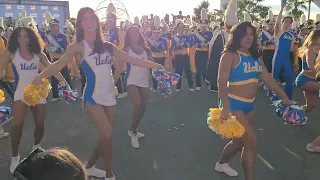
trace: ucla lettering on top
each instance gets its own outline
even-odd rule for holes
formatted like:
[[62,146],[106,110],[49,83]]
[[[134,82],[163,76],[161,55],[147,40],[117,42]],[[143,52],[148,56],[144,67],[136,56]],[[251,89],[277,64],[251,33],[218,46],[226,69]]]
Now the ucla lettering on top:
[[26,64],[28,63],[20,63],[20,66],[21,70],[37,70],[38,69],[36,65],[33,63],[32,63],[29,65]]
[[259,65],[258,62],[255,62],[253,66],[252,66],[250,62],[244,62],[243,64],[244,68],[244,72],[246,73],[257,72],[262,72],[262,66]]
[[100,58],[98,57],[99,55],[95,55],[94,60],[95,58],[96,64],[96,66],[107,64],[112,64],[112,59],[110,55],[110,54],[105,53],[105,57],[104,59],[102,55],[102,58],[100,54]]
[[284,39],[292,40],[292,36],[290,35],[285,34],[284,37]]

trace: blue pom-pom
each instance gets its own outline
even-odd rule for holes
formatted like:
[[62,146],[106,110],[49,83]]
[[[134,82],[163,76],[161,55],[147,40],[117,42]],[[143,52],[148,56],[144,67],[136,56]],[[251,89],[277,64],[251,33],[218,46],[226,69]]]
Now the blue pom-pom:
[[58,92],[59,96],[63,98],[68,104],[72,104],[76,102],[77,102],[78,98],[78,92],[76,90],[72,90],[70,86],[68,84],[64,84],[60,83],[58,85]]
[[0,126],[1,126],[7,122],[8,122],[8,121],[11,116],[11,108],[6,106],[0,106]]
[[286,124],[289,123],[293,124],[294,125],[305,125],[308,119],[305,114],[304,108],[300,106],[294,105],[292,105],[283,112],[283,119]]
[[162,93],[165,99],[170,98],[172,93],[171,88],[171,86],[176,84],[179,82],[180,76],[179,74],[175,73],[167,73],[162,70],[153,70],[152,75],[154,79],[158,81],[158,92]]

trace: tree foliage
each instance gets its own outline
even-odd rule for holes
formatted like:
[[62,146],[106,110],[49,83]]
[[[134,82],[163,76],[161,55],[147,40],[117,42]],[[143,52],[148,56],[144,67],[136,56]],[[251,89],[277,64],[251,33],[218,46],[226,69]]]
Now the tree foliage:
[[201,9],[204,8],[207,10],[208,13],[210,4],[208,0],[205,0],[203,1],[198,5],[199,6],[193,9],[195,17],[197,18],[195,19],[200,19],[201,17]]
[[[264,19],[267,17],[270,7],[262,5],[262,3],[267,0],[238,0],[238,8],[237,15],[240,21],[242,21],[244,17],[244,12],[249,13],[253,21],[259,21],[260,19]],[[225,11],[228,5],[225,5],[222,10],[216,9],[214,9],[210,14],[213,20],[225,19],[224,18]],[[196,17],[200,17],[201,15],[201,10],[204,6],[204,8],[208,9],[209,5],[210,5],[208,1],[203,1],[197,6],[199,7],[194,8],[194,13]]]
[[305,13],[303,12],[307,10],[306,2],[308,1],[304,0],[287,0],[287,2],[286,11],[290,13],[289,14],[293,16],[295,20],[297,20]]

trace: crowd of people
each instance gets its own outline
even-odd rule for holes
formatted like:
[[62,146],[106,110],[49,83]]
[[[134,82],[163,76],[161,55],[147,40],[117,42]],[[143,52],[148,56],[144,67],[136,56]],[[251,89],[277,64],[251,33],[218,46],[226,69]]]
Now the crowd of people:
[[[293,85],[302,90],[306,98],[305,112],[309,113],[317,104],[320,86],[317,80],[317,63],[320,47],[319,15],[315,21],[306,19],[303,15],[300,22],[295,22],[291,16],[283,15],[285,4],[281,4],[281,9],[276,19],[270,10],[267,19],[260,22],[252,22],[249,14],[245,14],[244,21],[240,23],[237,16],[237,0],[231,0],[226,11],[224,21],[211,23],[205,8],[201,10],[201,19],[197,20],[189,16],[177,15],[173,15],[174,23],[169,23],[169,14],[163,20],[158,16],[143,16],[140,20],[137,16],[133,22],[125,21],[117,28],[116,7],[110,2],[107,11],[107,21],[101,24],[93,9],[86,7],[79,10],[75,25],[67,20],[61,33],[60,22],[47,11],[46,19],[41,28],[36,25],[34,20],[24,12],[14,27],[4,27],[0,20],[0,33],[5,34],[0,40],[0,68],[3,86],[8,94],[13,98],[13,118],[11,132],[12,154],[10,172],[19,177],[38,180],[36,177],[56,178],[55,174],[45,171],[33,172],[33,168],[37,169],[45,165],[60,164],[59,179],[84,179],[88,176],[103,177],[107,180],[115,180],[112,168],[112,132],[116,118],[116,98],[129,97],[133,106],[132,125],[127,129],[133,148],[140,148],[139,139],[146,136],[138,128],[148,102],[148,91],[157,91],[157,81],[153,79],[151,87],[149,83],[150,69],[163,69],[177,72],[181,77],[176,87],[176,93],[182,90],[181,83],[185,73],[190,92],[199,91],[204,87],[219,95],[223,118],[227,119],[231,113],[245,128],[245,133],[240,139],[233,139],[225,147],[220,160],[216,163],[215,170],[230,176],[238,176],[237,172],[228,165],[229,161],[238,151],[242,151],[242,159],[246,180],[254,180],[254,165],[257,148],[257,138],[252,126],[256,90],[261,80],[278,94],[286,105],[297,104],[293,99]],[[100,136],[92,155],[83,168],[80,162],[68,151],[56,149],[44,152],[40,146],[44,131],[46,99],[41,99],[40,104],[30,107],[35,120],[35,127],[33,153],[25,160],[20,162],[19,149],[23,126],[28,106],[23,103],[23,89],[30,84],[41,84],[43,78],[51,78],[53,103],[60,100],[56,86],[61,82],[71,85],[71,78],[80,78],[82,83],[82,100],[84,108],[97,128]],[[306,146],[309,152],[320,152],[320,137]],[[104,159],[105,169],[101,170],[94,166],[100,157]],[[0,135],[4,137],[9,135],[0,128]],[[279,83],[285,84],[285,91],[280,87]],[[296,77],[294,72],[300,72]],[[195,85],[193,80],[195,74]]]

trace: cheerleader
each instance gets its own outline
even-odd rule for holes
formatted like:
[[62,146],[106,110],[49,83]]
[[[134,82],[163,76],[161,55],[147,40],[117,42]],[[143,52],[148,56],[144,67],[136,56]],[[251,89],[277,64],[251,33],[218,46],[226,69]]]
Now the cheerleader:
[[[131,138],[131,145],[135,148],[139,148],[138,138],[143,138],[145,135],[137,131],[137,128],[142,118],[145,111],[148,100],[149,84],[148,79],[148,75],[149,71],[147,68],[139,67],[133,65],[127,64],[126,78],[126,82],[128,94],[131,100],[133,105],[132,120],[132,124],[128,134]],[[130,56],[137,59],[148,59],[149,61],[153,61],[152,54],[151,50],[146,47],[144,39],[137,26],[132,26],[126,31],[124,50]]]
[[222,118],[225,119],[231,114],[235,116],[238,121],[243,125],[246,131],[242,137],[238,139],[234,139],[225,146],[220,161],[216,163],[215,170],[226,174],[229,176],[236,176],[239,174],[228,165],[229,160],[238,152],[242,150],[242,161],[245,173],[246,180],[254,180],[254,174],[255,160],[257,149],[257,138],[252,125],[254,117],[254,106],[259,79],[261,79],[283,99],[285,104],[289,105],[290,101],[287,96],[268,72],[260,59],[260,51],[257,42],[257,38],[256,29],[252,26],[250,22],[244,22],[234,26],[231,30],[229,38],[221,59],[219,67],[218,84],[218,92],[221,100],[222,112]]
[[[194,91],[192,76],[192,74],[190,66],[190,57],[188,53],[188,48],[193,47],[192,40],[191,36],[189,36],[185,35],[185,25],[183,21],[179,19],[176,22],[177,35],[173,36],[172,41],[172,50],[173,48],[175,54],[175,58],[173,61],[173,65],[175,69],[175,72],[179,74],[182,77],[182,74],[184,71],[187,77],[188,83],[191,92]],[[181,80],[182,78],[180,78],[179,82],[178,82],[176,91],[180,93],[181,87]]]
[[[149,68],[163,68],[162,65],[131,57],[119,49],[114,45],[108,42],[103,42],[99,19],[93,9],[86,7],[80,9],[77,16],[76,37],[77,42],[69,46],[64,56],[56,62],[51,65],[35,78],[33,83],[38,84],[40,83],[42,78],[50,76],[57,73],[63,68],[74,58],[78,61],[86,75],[87,80],[84,92],[83,103],[85,109],[91,119],[98,129],[100,136],[99,142],[93,152],[93,154],[87,164],[85,165],[89,176],[100,177],[105,177],[106,180],[115,180],[112,168],[112,135],[114,123],[116,116],[116,103],[114,83],[111,67],[115,60],[122,60],[128,63],[132,63],[138,66]],[[103,158],[106,172],[96,168],[95,165],[101,155]]]
[[[319,63],[317,60],[319,56],[320,44],[320,30],[314,30],[309,34],[300,50],[301,54],[300,56],[302,60],[302,70],[296,78],[296,86],[302,90],[304,94],[306,103],[305,108],[305,112],[308,113],[312,111],[316,107],[318,103],[319,95],[320,85],[317,80],[317,73],[320,73],[315,69],[315,65]],[[316,139],[314,142],[307,145],[306,149],[311,152],[320,152],[320,148],[319,137],[317,141]]]
[[[27,114],[27,105],[23,103],[24,88],[28,85],[32,83],[33,79],[38,75],[40,63],[46,66],[50,66],[50,62],[42,51],[43,43],[37,32],[33,19],[30,17],[26,17],[19,20],[17,28],[15,28],[9,40],[7,50],[2,54],[0,71],[2,72],[11,62],[15,78],[15,85],[13,109],[13,117],[11,133],[12,155],[10,170],[12,174],[20,161],[19,153],[18,151],[21,138],[24,121]],[[40,104],[32,107],[30,107],[35,121],[34,142],[33,149],[41,147],[40,143],[44,133],[44,123],[46,108],[45,110],[46,99],[41,99]],[[60,82],[65,81],[61,74],[55,72],[57,78]]]

